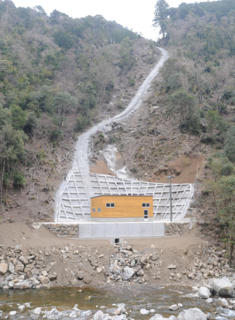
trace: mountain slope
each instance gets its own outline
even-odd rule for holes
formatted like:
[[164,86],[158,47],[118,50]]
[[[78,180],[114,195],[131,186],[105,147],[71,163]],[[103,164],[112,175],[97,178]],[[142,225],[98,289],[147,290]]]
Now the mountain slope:
[[126,106],[138,86],[161,55],[151,41],[147,41],[131,31],[114,22],[107,21],[101,16],[73,19],[55,10],[49,17],[39,5],[35,9],[25,8],[16,8],[12,0],[0,1],[0,150],[0,188],[1,216],[3,220],[10,219],[30,220],[52,219],[54,211],[54,195],[58,186],[70,167],[76,138],[80,132],[109,115],[117,113]]

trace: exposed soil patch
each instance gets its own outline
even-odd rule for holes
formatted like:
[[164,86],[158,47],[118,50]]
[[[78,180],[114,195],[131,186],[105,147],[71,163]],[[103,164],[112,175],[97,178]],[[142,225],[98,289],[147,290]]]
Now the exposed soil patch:
[[90,167],[90,171],[91,173],[104,174],[109,175],[116,176],[115,173],[112,172],[108,167],[104,161],[105,160],[98,160],[94,166]]
[[169,182],[169,180],[166,176],[172,175],[176,177],[171,181],[174,183],[193,183],[197,175],[202,168],[206,156],[190,153],[188,155],[182,156],[175,160],[170,163],[168,167],[161,169],[157,170],[154,174],[156,177],[156,179],[152,179],[153,182],[165,183]]

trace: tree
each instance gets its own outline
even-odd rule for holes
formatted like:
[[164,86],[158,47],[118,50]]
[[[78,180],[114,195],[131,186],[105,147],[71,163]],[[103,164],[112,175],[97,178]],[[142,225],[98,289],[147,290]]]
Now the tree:
[[166,20],[169,14],[169,7],[168,3],[164,0],[158,0],[155,6],[155,9],[153,22],[153,26],[158,27],[160,27],[160,34],[164,35],[163,36],[163,38],[165,37],[166,29]]
[[176,110],[177,110],[180,116],[180,127],[181,131],[186,131],[189,133],[198,134],[199,130],[199,115],[198,115],[194,96],[193,96],[189,94],[183,89],[179,89],[171,95],[171,101],[172,105],[176,106]]
[[63,117],[63,115],[71,110],[71,109],[76,107],[78,103],[77,99],[69,94],[68,92],[61,92],[57,93],[53,100],[53,104],[54,106],[57,110],[57,115],[59,119],[59,129],[63,128],[62,127]]
[[2,201],[2,194],[4,181],[6,185],[11,179],[11,173],[12,175],[12,179],[17,170],[16,167],[19,162],[25,157],[25,151],[23,137],[22,131],[14,130],[10,124],[6,124],[2,129],[0,133],[0,204]]
[[46,13],[44,9],[43,10],[42,6],[38,5],[37,6],[36,5],[34,9],[39,13],[43,15],[46,15]]
[[206,116],[206,120],[208,121],[208,128],[210,132],[211,136],[212,136],[213,131],[220,118],[218,111],[216,109],[215,111],[209,110]]
[[226,136],[224,149],[226,154],[228,158],[231,162],[235,163],[235,126],[232,126],[227,132]]
[[235,176],[233,175],[227,177],[223,177],[218,181],[216,191],[216,195],[218,211],[220,219],[220,222],[223,227],[224,231],[224,237],[223,241],[228,244],[230,248],[229,253],[229,259],[231,263],[233,255],[233,250],[235,242]]
[[26,122],[27,117],[27,113],[20,108],[19,106],[13,105],[10,110],[11,111],[12,119],[12,125],[13,129],[18,130],[23,130],[24,127]]
[[55,43],[60,47],[66,49],[70,49],[74,44],[73,40],[70,34],[67,32],[61,29],[62,30],[59,30],[53,35]]

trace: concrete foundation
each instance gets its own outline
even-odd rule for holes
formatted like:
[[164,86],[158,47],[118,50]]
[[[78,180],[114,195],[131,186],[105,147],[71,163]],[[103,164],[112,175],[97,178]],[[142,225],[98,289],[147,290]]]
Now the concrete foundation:
[[47,229],[55,234],[59,237],[62,237],[74,239],[108,239],[112,240],[116,238],[141,238],[139,239],[148,238],[154,238],[159,237],[180,235],[189,225],[189,221],[175,223],[173,222],[164,222],[160,221],[148,222],[105,222],[101,223],[95,222],[84,221],[75,224],[69,223],[55,223],[51,222],[39,223],[33,223],[33,228],[38,229],[44,225]]

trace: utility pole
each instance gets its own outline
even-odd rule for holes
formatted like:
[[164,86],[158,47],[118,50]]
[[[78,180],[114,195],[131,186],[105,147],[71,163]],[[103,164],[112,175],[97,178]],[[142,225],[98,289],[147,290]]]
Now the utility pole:
[[171,176],[171,175],[167,177],[170,181],[170,220],[172,223],[172,188],[171,179],[174,178],[175,178],[175,176]]

